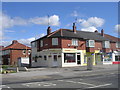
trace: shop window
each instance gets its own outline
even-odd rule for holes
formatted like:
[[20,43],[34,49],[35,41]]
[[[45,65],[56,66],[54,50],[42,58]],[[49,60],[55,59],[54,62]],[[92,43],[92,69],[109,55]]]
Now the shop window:
[[45,60],[47,60],[47,56],[45,54],[44,59]]
[[57,62],[57,55],[55,55],[53,57],[55,62],[56,60]]
[[84,63],[87,63],[87,57],[88,56],[84,55]]
[[72,63],[76,62],[75,53],[64,53],[64,63]]
[[78,39],[72,39],[72,45],[74,46],[78,46]]
[[120,56],[115,56],[115,61],[120,61]]
[[58,45],[58,38],[52,38],[52,45]]

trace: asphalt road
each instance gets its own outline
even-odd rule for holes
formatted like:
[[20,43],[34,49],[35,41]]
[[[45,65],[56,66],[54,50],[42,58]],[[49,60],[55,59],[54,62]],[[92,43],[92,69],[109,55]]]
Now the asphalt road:
[[[53,88],[50,90],[58,88],[60,89],[63,88],[68,88],[73,90],[74,87],[75,89],[76,90],[89,89],[93,90],[95,88],[104,88],[102,89],[108,88],[112,88],[114,90],[113,88],[117,88],[120,86],[118,82],[119,82],[118,79],[119,81],[118,77],[120,77],[120,73],[119,75],[118,72],[117,68],[105,69],[106,68],[102,69],[97,70],[97,69],[92,71],[88,71],[76,69],[77,68],[72,69],[73,72],[71,72],[71,69],[67,71],[61,70],[63,71],[58,72],[57,69],[52,69],[51,67],[51,72],[50,69],[44,70],[45,71],[44,75],[42,72],[41,76],[37,76],[40,74],[38,74],[35,76],[29,76],[29,74],[27,75],[31,78],[26,78],[16,77],[12,77],[13,75],[12,75],[9,76],[8,74],[7,79],[3,79],[3,84],[0,86],[4,89],[2,90],[18,90],[16,89],[20,88],[24,89],[22,88],[28,89],[33,88],[35,89],[44,88],[42,89]],[[45,73],[49,71],[50,73]],[[37,71],[35,72],[39,72],[41,71]],[[25,75],[22,76],[25,77]]]

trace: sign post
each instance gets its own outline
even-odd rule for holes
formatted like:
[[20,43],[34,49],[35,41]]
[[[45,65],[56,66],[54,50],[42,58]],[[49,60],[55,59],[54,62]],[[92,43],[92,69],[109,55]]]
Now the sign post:
[[92,57],[88,57],[87,62],[87,70],[92,70],[93,66],[93,62]]

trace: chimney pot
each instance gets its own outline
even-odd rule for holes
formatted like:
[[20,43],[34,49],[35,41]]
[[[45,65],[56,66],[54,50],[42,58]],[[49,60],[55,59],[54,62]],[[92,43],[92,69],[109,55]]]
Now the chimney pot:
[[74,22],[73,25],[73,32],[76,33],[76,27]]
[[101,36],[105,37],[104,36],[104,30],[102,28],[101,32]]
[[49,35],[50,34],[52,29],[51,30],[50,25],[47,30],[47,35]]

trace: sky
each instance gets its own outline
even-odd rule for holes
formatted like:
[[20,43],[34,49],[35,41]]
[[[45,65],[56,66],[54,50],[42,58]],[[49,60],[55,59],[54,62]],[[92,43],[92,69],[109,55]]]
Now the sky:
[[25,44],[26,45],[30,45],[30,42],[45,35],[46,35],[48,25],[50,25],[53,31],[57,30],[61,28],[72,29],[72,23],[75,22],[76,22],[77,31],[78,30],[93,32],[96,30],[101,31],[101,29],[104,29],[105,33],[114,36],[118,37],[118,27],[120,26],[118,23],[118,3],[116,2],[2,2],[2,10],[0,13],[0,22],[2,22],[2,27],[0,27],[1,33],[0,31],[0,36],[2,36],[2,41],[0,44],[6,46],[10,44],[12,40],[17,40],[21,43]]

